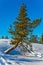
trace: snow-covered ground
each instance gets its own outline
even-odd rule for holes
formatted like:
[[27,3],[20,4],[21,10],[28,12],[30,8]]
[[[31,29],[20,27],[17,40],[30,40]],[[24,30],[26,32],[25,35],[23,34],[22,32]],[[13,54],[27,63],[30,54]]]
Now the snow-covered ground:
[[33,51],[40,52],[42,55],[43,53],[43,44],[33,43],[32,42]]
[[32,56],[28,56],[31,54],[27,52],[27,54],[26,52],[27,56],[22,55],[20,51],[20,48],[19,47],[12,51],[8,54],[5,54],[4,51],[10,47],[13,45],[11,45],[7,42],[5,42],[9,40],[4,41],[6,40],[3,40],[3,43],[1,40],[0,45],[0,65],[43,65],[43,52],[42,54],[43,50],[43,45],[37,44],[39,45],[35,44],[31,44],[33,45],[33,49],[36,54],[39,53],[37,54],[41,54],[41,57],[37,56],[38,55]]
[[1,56],[0,59],[0,65],[40,65],[41,62],[41,65],[43,65],[43,60],[37,57],[28,57],[22,56],[18,55],[20,56],[16,55],[15,56],[13,55],[14,56],[8,55],[0,55]]

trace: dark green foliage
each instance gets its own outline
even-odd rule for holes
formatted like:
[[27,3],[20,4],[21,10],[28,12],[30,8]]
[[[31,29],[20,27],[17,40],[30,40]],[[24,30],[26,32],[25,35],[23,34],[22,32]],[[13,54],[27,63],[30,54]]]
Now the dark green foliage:
[[32,43],[38,43],[38,39],[37,35],[32,35],[29,41]]
[[6,36],[5,39],[8,39],[8,36]]
[[4,39],[8,39],[8,36],[3,36],[0,38]]
[[6,37],[2,36],[1,38],[4,39]]
[[42,33],[40,42],[43,44],[43,35]]
[[41,18],[37,19],[32,22],[32,27],[34,28],[38,26],[41,20]]

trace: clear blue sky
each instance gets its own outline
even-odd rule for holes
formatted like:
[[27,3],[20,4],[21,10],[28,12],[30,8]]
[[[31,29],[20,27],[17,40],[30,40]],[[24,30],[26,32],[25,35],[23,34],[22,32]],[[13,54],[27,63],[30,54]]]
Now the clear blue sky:
[[40,36],[43,32],[43,0],[0,0],[0,37],[3,36],[8,36],[6,35],[10,36],[8,32],[8,28],[11,23],[16,20],[16,18],[19,12],[19,9],[23,2],[24,3],[25,3],[27,7],[27,11],[29,15],[28,16],[33,20],[37,18],[40,18],[41,16],[42,20],[42,21],[38,27],[34,29],[33,33],[36,35]]

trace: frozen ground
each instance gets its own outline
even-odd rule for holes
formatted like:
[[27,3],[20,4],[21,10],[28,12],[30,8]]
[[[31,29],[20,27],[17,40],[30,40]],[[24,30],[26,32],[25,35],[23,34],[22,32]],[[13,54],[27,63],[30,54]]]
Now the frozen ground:
[[[8,44],[8,42],[5,42],[5,41],[0,43],[0,65],[43,65],[43,54],[42,54],[42,57],[34,56],[32,57],[32,56],[31,57],[28,56],[27,57],[21,54],[19,48],[16,49],[12,51],[9,54],[4,54],[4,51],[11,46]],[[40,53],[43,52],[43,50],[41,50],[43,48],[43,45],[40,46],[40,45],[37,46],[37,43],[36,46],[33,44],[34,53],[36,51],[36,52],[40,52]],[[34,49],[37,47],[37,50]],[[35,47],[35,48],[34,48]],[[39,47],[39,48],[38,47]],[[40,47],[41,47],[41,48]]]
[[41,65],[39,64],[43,65],[43,60],[39,58],[31,57],[19,56],[21,55],[17,56],[19,55],[15,56],[7,55],[0,55],[0,65]]

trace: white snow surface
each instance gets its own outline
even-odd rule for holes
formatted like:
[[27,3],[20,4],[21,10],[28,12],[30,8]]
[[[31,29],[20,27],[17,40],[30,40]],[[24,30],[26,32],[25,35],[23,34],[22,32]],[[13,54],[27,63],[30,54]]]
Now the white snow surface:
[[1,55],[0,60],[0,65],[41,65],[39,64],[43,65],[43,58],[35,57],[28,57],[22,56],[18,55],[20,56],[16,55],[18,56],[14,55],[16,56],[6,55]]
[[[33,51],[35,51],[31,53],[34,55],[30,55],[32,54],[28,52],[26,54],[27,56],[19,54],[18,52],[20,52],[20,49],[18,48],[12,51],[12,53],[15,52],[17,53],[13,54],[8,53],[10,54],[5,54],[4,52],[8,47],[9,49],[10,45],[7,41],[10,41],[8,40],[1,40],[0,45],[0,65],[43,65],[43,44],[38,44],[36,43],[32,44],[33,48]],[[35,54],[36,54],[36,55],[35,56]],[[42,57],[39,57],[40,56]]]
[[33,43],[32,44],[33,51],[38,53],[39,51],[42,55],[43,53],[43,44]]

